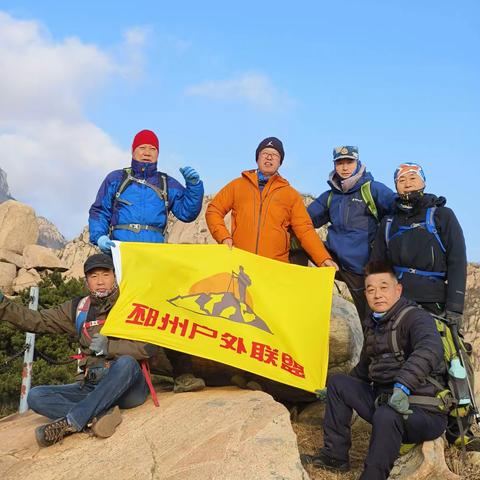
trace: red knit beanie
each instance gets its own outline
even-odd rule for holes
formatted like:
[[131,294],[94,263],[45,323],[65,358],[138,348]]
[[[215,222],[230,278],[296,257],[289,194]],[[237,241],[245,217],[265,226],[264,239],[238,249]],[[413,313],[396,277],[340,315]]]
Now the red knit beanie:
[[146,144],[154,146],[159,150],[159,141],[156,135],[153,131],[147,130],[142,130],[135,135],[132,145],[132,153],[137,147],[141,145]]

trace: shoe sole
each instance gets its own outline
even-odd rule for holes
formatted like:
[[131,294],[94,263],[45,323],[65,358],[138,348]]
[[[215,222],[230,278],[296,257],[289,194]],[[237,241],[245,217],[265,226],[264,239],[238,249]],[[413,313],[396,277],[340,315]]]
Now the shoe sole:
[[35,429],[35,435],[37,443],[40,447],[48,447],[52,445],[52,443],[49,443],[45,442],[43,433],[44,425],[40,426]]
[[327,465],[323,463],[319,464],[320,463],[315,462],[315,456],[307,454],[301,454],[300,457],[301,462],[304,467],[311,466],[317,469],[320,469],[336,473],[343,472],[341,473],[350,471],[350,466],[348,465],[341,467],[335,467]]
[[92,431],[95,436],[102,438],[107,438],[111,436],[115,433],[116,427],[122,422],[122,418],[119,407],[115,406],[112,411],[108,413],[103,416],[97,421],[92,425]]

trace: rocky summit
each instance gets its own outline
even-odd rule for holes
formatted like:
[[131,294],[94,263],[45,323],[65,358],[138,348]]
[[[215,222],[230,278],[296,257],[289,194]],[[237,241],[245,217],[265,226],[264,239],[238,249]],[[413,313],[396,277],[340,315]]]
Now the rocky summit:
[[296,438],[291,426],[288,410],[265,393],[239,390],[232,388],[214,388],[195,393],[176,394],[166,393],[159,395],[160,408],[155,408],[150,400],[139,408],[122,411],[123,420],[113,437],[101,439],[82,433],[65,438],[62,443],[40,450],[35,440],[34,429],[46,421],[35,414],[9,416],[0,422],[0,479],[5,480],[60,480],[83,479],[100,480],[108,477],[117,480],[208,480],[270,479],[303,480],[308,477],[300,462]]

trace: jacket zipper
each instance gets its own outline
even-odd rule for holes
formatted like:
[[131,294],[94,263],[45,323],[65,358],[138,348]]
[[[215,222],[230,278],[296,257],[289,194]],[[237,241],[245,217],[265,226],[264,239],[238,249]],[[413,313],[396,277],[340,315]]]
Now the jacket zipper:
[[[263,203],[263,192],[259,190],[261,188],[257,187],[259,191],[260,195],[260,204],[258,220],[256,242],[255,253],[258,254],[259,239],[260,233],[261,218]],[[273,182],[269,184],[268,189],[266,193],[266,197],[267,196],[271,186]]]

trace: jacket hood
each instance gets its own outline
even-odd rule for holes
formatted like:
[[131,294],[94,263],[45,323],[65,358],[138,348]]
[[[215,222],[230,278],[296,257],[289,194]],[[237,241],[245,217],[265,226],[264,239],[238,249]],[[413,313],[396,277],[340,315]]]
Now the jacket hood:
[[401,211],[405,211],[414,213],[422,209],[434,207],[441,207],[445,206],[447,201],[445,197],[442,196],[438,197],[436,195],[427,193],[422,196],[413,206],[411,209],[404,206],[400,197],[397,197],[395,201],[396,209]]
[[140,162],[132,158],[131,166],[133,173],[137,176],[143,176],[148,177],[154,175],[157,171],[157,162],[153,163],[144,162]]
[[[354,192],[360,189],[363,184],[369,181],[373,181],[374,179],[373,175],[367,171],[365,165],[362,165],[362,168],[358,174],[353,176],[346,180],[354,179],[353,185],[346,191],[343,190],[340,178],[333,169],[329,176],[328,185],[334,190],[340,193],[349,193]],[[354,177],[358,175],[358,179],[355,181]]]

